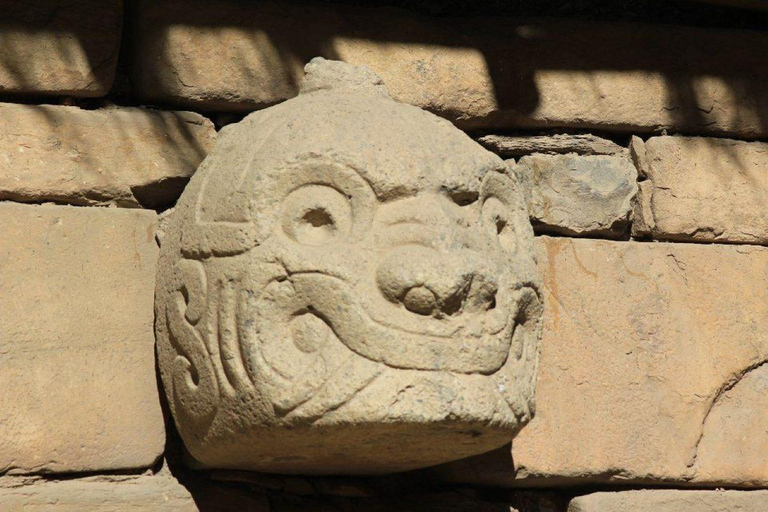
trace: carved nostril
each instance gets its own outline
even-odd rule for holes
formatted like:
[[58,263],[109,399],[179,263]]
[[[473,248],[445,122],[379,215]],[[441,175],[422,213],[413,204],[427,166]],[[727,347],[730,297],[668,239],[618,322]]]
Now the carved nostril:
[[409,289],[403,298],[403,305],[411,312],[427,316],[432,314],[437,307],[437,300],[434,293],[424,286],[418,286]]

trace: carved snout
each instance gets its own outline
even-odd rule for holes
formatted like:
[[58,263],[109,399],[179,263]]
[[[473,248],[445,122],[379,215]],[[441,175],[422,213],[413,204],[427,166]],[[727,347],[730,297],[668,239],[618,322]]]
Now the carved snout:
[[480,253],[466,249],[452,250],[439,250],[424,246],[407,246],[394,249],[379,265],[376,277],[378,286],[384,296],[393,303],[400,304],[413,313],[428,316],[441,317],[484,312],[495,307],[496,295],[498,287],[493,270]]

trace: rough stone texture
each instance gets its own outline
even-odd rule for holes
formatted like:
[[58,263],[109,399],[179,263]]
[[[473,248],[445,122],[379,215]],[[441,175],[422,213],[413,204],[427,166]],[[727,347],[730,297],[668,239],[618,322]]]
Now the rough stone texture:
[[768,70],[763,57],[768,51],[768,36],[759,32],[588,22],[527,22],[513,19],[423,18],[403,11],[355,6],[291,6],[280,3],[245,4],[241,2],[170,0],[161,2],[142,0],[133,20],[135,35],[133,81],[142,97],[149,101],[172,102],[215,110],[248,110],[264,107],[297,95],[302,64],[317,55],[369,66],[385,80],[394,98],[422,107],[457,122],[462,128],[557,127],[649,132],[665,128],[692,133],[704,132],[755,137],[768,135]]
[[112,204],[125,207],[163,207],[176,200],[191,175],[215,143],[216,133],[211,122],[200,115],[188,112],[166,112],[132,108],[114,108],[92,111],[63,106],[0,104],[0,199],[27,202],[51,201],[79,205],[101,205]]
[[46,481],[32,482],[15,487],[0,487],[0,508],[5,511],[14,512],[18,511],[39,512],[57,511],[70,512],[116,512],[127,510],[138,512],[172,511],[177,512],[195,512],[199,510],[189,492],[173,478],[151,477],[112,479],[107,477],[45,482]]
[[538,155],[524,156],[516,165],[512,160],[508,164],[521,184],[528,204],[529,215],[537,233],[554,233],[579,236],[619,237],[627,232],[632,209],[632,202],[637,192],[637,170],[626,156]]
[[121,36],[123,6],[121,0],[66,0],[54,2],[47,0],[26,0],[21,4],[15,0],[0,0],[0,49],[0,94],[45,94],[81,97],[96,97],[105,95],[111,88],[115,73]]
[[545,277],[545,319],[535,419],[515,438],[511,454],[508,448],[439,468],[438,473],[451,480],[498,485],[551,485],[607,482],[762,487],[768,485],[765,375],[768,356],[768,248],[748,246],[615,242],[542,237],[538,242],[540,266]]
[[524,136],[490,135],[481,136],[477,139],[479,143],[488,149],[503,157],[518,157],[536,153],[545,154],[563,154],[574,153],[580,155],[627,155],[627,149],[609,140],[589,134],[556,134],[554,135]]
[[60,481],[31,481],[18,485],[0,484],[0,510],[11,512],[21,511],[30,512],[120,512],[124,511],[141,512],[169,511],[176,512],[275,512],[270,507],[265,494],[257,491],[247,492],[222,486],[192,483],[188,488],[182,485],[168,473],[162,473],[157,475],[132,477],[102,476]]
[[650,138],[646,143],[634,136],[631,146],[632,155],[640,171],[647,179],[641,187],[635,215],[639,222],[633,227],[633,234],[639,237],[648,236],[663,240],[768,244],[768,143],[709,138],[664,136]]
[[255,487],[245,487],[205,481],[201,479],[186,479],[183,486],[170,475],[162,473],[154,476],[124,477],[101,476],[61,481],[0,482],[0,508],[5,512],[120,512],[124,511],[141,512],[169,511],[177,512],[357,512],[361,510],[379,512],[566,512],[562,500],[540,493],[517,493],[510,498],[501,496],[491,499],[467,491],[434,493],[392,493],[376,496],[361,497],[320,495],[309,485],[308,493],[298,495]]
[[151,466],[163,451],[165,436],[155,371],[152,300],[158,249],[154,241],[155,213],[146,211],[22,205],[0,202],[0,305],[0,412],[0,473],[100,471]]
[[299,97],[224,128],[219,143],[192,179],[164,228],[156,303],[159,365],[169,403],[185,445],[202,466],[292,473],[384,473],[422,467],[479,453],[505,444],[531,416],[540,327],[539,276],[533,258],[533,234],[521,194],[501,160],[441,118],[391,99],[380,79],[369,69],[317,58],[309,64]]
[[600,492],[578,497],[572,500],[567,510],[569,512],[765,512],[768,508],[768,491],[691,491],[669,490],[643,490],[639,491],[609,492]]

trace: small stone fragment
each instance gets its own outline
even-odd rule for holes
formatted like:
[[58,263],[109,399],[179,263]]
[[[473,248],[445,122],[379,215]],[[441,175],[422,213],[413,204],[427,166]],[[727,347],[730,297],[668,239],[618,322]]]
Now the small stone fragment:
[[527,198],[530,217],[537,233],[553,233],[577,236],[595,236],[617,238],[627,231],[632,209],[632,202],[637,191],[637,171],[626,156],[611,156],[545,155],[536,154],[522,157],[516,165],[512,160],[508,164],[522,185]]
[[553,135],[523,136],[487,135],[477,138],[478,142],[489,150],[505,158],[515,158],[536,153],[541,154],[563,154],[574,153],[580,155],[623,155],[627,154],[627,149],[609,140],[589,134],[572,135],[568,134],[557,134]]

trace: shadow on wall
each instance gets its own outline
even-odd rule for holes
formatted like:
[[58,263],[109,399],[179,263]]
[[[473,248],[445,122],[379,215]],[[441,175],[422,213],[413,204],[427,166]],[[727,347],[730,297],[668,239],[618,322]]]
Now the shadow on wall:
[[380,73],[395,96],[452,119],[465,129],[532,128],[561,126],[651,132],[667,128],[688,133],[734,134],[750,138],[768,138],[768,33],[762,32],[618,23],[524,20],[509,18],[426,17],[389,7],[352,7],[345,5],[275,4],[238,1],[166,0],[159,2],[133,0],[128,4],[135,46],[131,51],[134,85],[141,96],[151,101],[196,105],[202,109],[246,111],[269,106],[296,94],[303,64],[315,56],[368,64]]
[[81,97],[97,97],[106,95],[111,88],[117,60],[122,27],[122,1],[78,0],[64,0],[53,2],[46,0],[27,0],[21,5],[16,0],[0,0],[0,94],[13,94],[63,95]]

